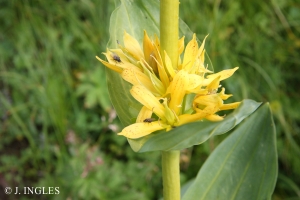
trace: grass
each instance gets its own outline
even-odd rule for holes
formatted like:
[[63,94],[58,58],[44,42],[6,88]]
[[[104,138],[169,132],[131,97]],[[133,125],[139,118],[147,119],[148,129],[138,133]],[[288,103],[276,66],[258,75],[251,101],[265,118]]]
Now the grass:
[[[104,77],[104,69],[94,57],[105,50],[108,39],[109,16],[114,8],[113,1],[97,1],[93,0],[75,1],[60,0],[48,2],[39,0],[31,1],[20,1],[13,0],[0,2],[0,132],[0,189],[9,186],[60,186],[61,197],[53,196],[53,199],[70,197],[108,199],[157,199],[161,193],[160,176],[156,174],[159,169],[159,157],[158,153],[148,154],[134,154],[124,138],[116,137],[115,133],[121,126],[108,99],[105,79],[99,77]],[[279,163],[279,176],[273,200],[300,198],[300,144],[300,116],[298,112],[300,95],[298,91],[300,68],[299,50],[300,46],[300,6],[291,0],[273,1],[213,1],[201,2],[194,0],[188,0],[181,3],[180,15],[201,40],[209,33],[206,47],[216,71],[226,68],[241,67],[233,78],[236,84],[228,85],[229,92],[235,94],[233,101],[249,98],[259,101],[270,102],[277,127],[277,132]],[[196,174],[201,161],[190,161],[190,154],[203,158],[201,163],[220,141],[221,136],[184,153],[186,161],[182,163],[182,178],[187,179]],[[0,199],[7,198],[6,194],[0,193]],[[109,171],[116,176],[106,176]]]

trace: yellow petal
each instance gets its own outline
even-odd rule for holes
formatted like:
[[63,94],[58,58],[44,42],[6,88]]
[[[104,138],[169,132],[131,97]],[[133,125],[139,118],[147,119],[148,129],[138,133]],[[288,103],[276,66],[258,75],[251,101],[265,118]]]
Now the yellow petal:
[[124,43],[124,45],[126,49],[136,60],[141,60],[139,59],[144,58],[143,53],[137,40],[131,36],[125,31],[124,34],[124,39],[123,37]]
[[221,121],[224,119],[224,118],[218,115],[214,114],[213,115],[209,115],[205,117],[207,120],[212,121],[216,121],[214,122]]
[[153,86],[156,90],[156,91],[152,93],[156,96],[163,96],[165,93],[165,88],[162,82],[158,79],[156,75],[152,69],[148,64],[148,63],[143,60],[140,63],[143,68],[144,72],[144,73],[150,80]]
[[179,112],[181,109],[181,105],[184,97],[186,93],[186,90],[188,86],[189,82],[189,77],[187,72],[183,70],[180,70],[174,77],[174,78],[170,85],[170,90],[171,98],[169,106],[171,110],[174,110],[177,115],[181,112]]
[[154,52],[154,46],[152,42],[148,36],[146,31],[144,29],[144,34],[143,47],[145,59],[148,64],[149,64],[155,73],[158,73],[157,65],[154,59],[153,60]]
[[200,112],[204,111],[205,112],[209,115],[213,114],[218,111],[219,111],[219,108],[223,105],[223,101],[222,100],[218,95],[219,94],[211,94],[213,95],[209,95],[199,96],[195,98],[193,104],[194,110],[196,110],[196,112]]
[[150,56],[154,50],[154,47],[148,35],[147,36],[147,32],[144,30],[143,48],[145,59],[148,63],[148,61],[150,57]]
[[130,91],[133,97],[143,105],[147,107],[148,109],[153,111],[159,118],[164,119],[164,108],[156,97],[148,90],[143,86],[141,85],[134,85]]
[[228,110],[237,108],[240,104],[242,102],[234,102],[236,103],[223,104],[220,108],[220,110]]
[[207,37],[208,36],[206,36],[203,41],[199,49],[197,50],[197,54],[195,60],[193,62],[195,63],[191,66],[192,67],[188,69],[189,71],[189,73],[198,74],[202,75],[204,73],[209,72],[211,72],[204,67],[204,62],[205,48],[204,50],[205,41]]
[[[114,64],[124,64],[125,62],[129,62],[127,57],[125,55],[121,49],[107,49],[106,53],[103,53],[106,57],[109,63]],[[120,61],[122,62],[118,62],[118,58]]]
[[226,100],[233,95],[231,94],[225,94],[225,88],[223,87],[220,93],[219,94],[219,95],[222,100]]
[[215,91],[216,92],[219,87],[220,83],[220,77],[222,76],[219,76],[215,78],[207,87],[208,91],[211,92]]
[[154,41],[155,46],[157,47],[160,52],[160,42],[158,37],[155,33],[154,38],[155,38]]
[[164,52],[165,56],[165,62],[166,68],[168,72],[172,78],[175,76],[175,72],[173,67],[172,64],[171,60],[167,54],[165,50]]
[[139,113],[137,118],[136,120],[137,124],[138,122],[142,122],[146,119],[151,118],[152,114],[152,110],[150,110],[145,106],[143,106]]
[[127,68],[129,69],[124,69],[122,73],[121,74],[122,78],[133,85],[142,85],[144,86],[153,93],[157,93],[156,89],[154,88],[152,83],[150,79],[143,73],[139,71],[135,70],[131,68]]
[[124,70],[123,69],[115,65],[109,63],[101,59],[97,56],[96,57],[97,61],[98,60],[107,67],[119,73],[120,73]]
[[180,40],[179,38],[178,45],[178,55],[179,55],[183,52],[184,48],[184,37],[185,39],[184,35]]
[[222,100],[217,94],[213,94],[209,95],[198,96],[194,99],[194,103],[195,103],[206,106],[221,106],[223,101]]
[[177,116],[175,112],[174,114],[174,111],[169,108],[168,103],[168,102],[167,98],[164,98],[160,100],[163,100],[163,103],[162,103],[165,109],[165,117],[167,124],[174,124],[177,120],[178,122],[178,118]]
[[[203,65],[201,65],[204,70],[206,68],[204,68],[205,54],[205,48],[200,55],[199,57],[200,63]],[[201,48],[201,47],[200,46],[200,48]]]
[[236,68],[224,70],[220,72],[213,74],[207,76],[208,79],[212,80],[219,76],[220,76],[220,81],[221,81],[228,78],[233,75],[233,73],[240,67],[234,67]]
[[179,119],[178,123],[174,124],[175,126],[179,126],[184,124],[193,122],[201,120],[206,116],[207,116],[207,114],[203,112],[199,113],[191,114],[185,114],[181,115],[178,117]]
[[[106,57],[109,63],[121,68],[135,68],[137,70],[141,71],[141,69],[135,65],[131,63],[127,57],[123,52],[121,49],[107,49],[107,52],[105,53],[103,53]],[[119,59],[121,62],[116,61],[114,58],[115,57],[119,57]]]
[[122,135],[128,138],[133,139],[139,138],[150,134],[156,131],[161,130],[167,128],[167,127],[162,125],[161,122],[157,121],[149,123],[147,122],[136,123],[126,127],[121,131],[123,132],[118,133],[118,135]]
[[199,49],[198,50],[198,55],[197,53],[198,57],[202,57],[204,63],[204,54],[205,52],[204,47],[206,39],[208,36],[208,34],[204,39]]
[[165,70],[163,62],[159,51],[159,42],[155,42],[155,49],[154,54],[155,56],[153,57],[155,60],[157,64],[159,75],[160,79],[166,89],[169,85],[169,80],[166,70]]
[[189,83],[187,87],[187,91],[189,92],[198,93],[198,91],[200,91],[202,85],[203,79],[204,78],[200,76],[195,74],[190,74],[188,75],[189,81]]
[[187,45],[187,46],[185,50],[183,62],[182,66],[183,68],[184,69],[188,71],[194,64],[198,51],[198,44],[196,40],[196,34],[193,34],[193,38]]
[[206,73],[213,73],[213,71],[208,70],[206,65],[206,68],[204,62],[205,54],[205,50],[203,50],[199,58],[200,59],[197,59],[198,64],[197,67],[196,73],[202,75],[204,75]]

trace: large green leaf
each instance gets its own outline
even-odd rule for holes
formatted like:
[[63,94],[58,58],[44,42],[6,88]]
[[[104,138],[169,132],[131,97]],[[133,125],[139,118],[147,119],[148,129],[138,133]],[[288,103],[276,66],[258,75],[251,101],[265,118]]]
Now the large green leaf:
[[240,106],[232,113],[226,117],[223,121],[217,122],[204,121],[202,122],[200,121],[184,125],[176,128],[168,132],[161,131],[136,140],[128,139],[131,146],[134,151],[142,152],[164,150],[164,151],[175,150],[179,150],[203,143],[208,139],[213,136],[223,134],[227,132],[233,128],[257,109],[261,103],[258,103],[252,100],[243,100]]
[[195,180],[183,196],[183,200],[265,200],[270,199],[275,186],[277,175],[277,155],[276,148],[275,127],[270,110],[269,104],[264,104],[253,114],[243,122],[214,150],[199,172]]
[[[117,41],[122,44],[124,31],[128,32],[131,35],[138,40],[141,45],[144,33],[142,32],[146,30],[149,36],[153,36],[155,34],[159,36],[159,1],[154,0],[150,1],[142,0],[120,0],[118,7],[114,11],[111,16],[110,21],[110,40],[108,44],[108,48],[117,48],[118,46]],[[141,107],[141,105],[131,96],[129,92],[131,85],[128,83],[122,80],[118,73],[114,72],[110,70],[106,70],[107,74],[107,81],[109,89],[110,97],[113,105],[116,110],[119,117],[124,126],[126,126],[134,122]],[[192,33],[186,24],[180,20],[180,36],[185,35],[186,40],[187,39],[191,38]]]

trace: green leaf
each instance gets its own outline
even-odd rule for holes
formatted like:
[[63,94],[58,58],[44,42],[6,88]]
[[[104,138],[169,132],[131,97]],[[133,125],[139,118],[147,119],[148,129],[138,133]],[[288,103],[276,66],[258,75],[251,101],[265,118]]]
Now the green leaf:
[[222,121],[218,122],[204,121],[202,122],[200,121],[184,125],[176,128],[168,132],[162,131],[157,132],[136,140],[128,139],[132,149],[139,152],[156,151],[162,151],[179,150],[203,143],[208,139],[213,136],[223,134],[227,132],[233,128],[238,124],[245,118],[255,111],[259,107],[261,103],[258,103],[252,100],[243,100],[240,106],[229,115]]
[[274,189],[277,177],[277,160],[275,127],[268,103],[262,106],[253,114],[242,123],[214,150],[197,175],[196,179],[183,196],[183,200],[234,200],[265,200],[270,199]]
[[190,187],[190,186],[194,184],[195,180],[195,178],[194,178],[190,180],[183,185],[181,186],[181,190],[180,195],[181,193],[181,199],[183,197],[186,192]]
[[105,85],[105,83],[104,79],[98,78],[104,76],[104,72],[102,68],[98,68],[92,72],[84,73],[81,74],[79,80],[80,78],[80,83],[77,87],[76,90],[76,94],[79,96],[84,96],[85,98],[85,106],[88,108],[92,108],[98,104],[108,113],[111,109],[111,104],[108,97],[108,91]]
[[[123,36],[125,30],[127,32],[138,40],[141,45],[144,34],[143,31],[146,30],[149,36],[159,35],[159,1],[131,0],[120,0],[119,6],[115,9],[110,18],[110,40],[108,43],[108,48],[118,48],[118,42],[123,45]],[[112,103],[120,119],[124,126],[131,124],[137,116],[142,106],[133,98],[129,92],[131,86],[128,82],[123,81],[119,74],[113,71],[106,69],[109,92]],[[192,37],[192,33],[184,22],[180,20],[180,36],[185,35],[185,39],[189,39]]]

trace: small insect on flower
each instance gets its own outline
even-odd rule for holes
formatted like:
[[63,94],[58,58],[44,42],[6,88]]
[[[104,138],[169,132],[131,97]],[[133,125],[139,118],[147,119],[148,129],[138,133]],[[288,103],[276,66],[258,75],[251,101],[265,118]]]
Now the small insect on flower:
[[122,62],[120,58],[116,53],[112,53],[111,56],[113,59],[115,61],[119,63],[121,63]]
[[147,119],[143,120],[143,122],[150,123],[156,120],[155,118],[145,118]]

